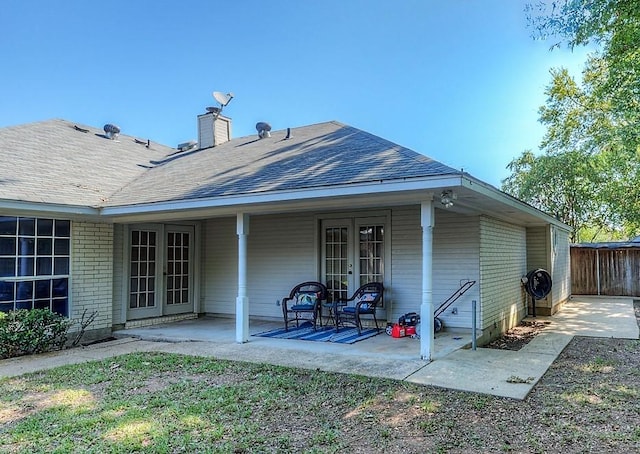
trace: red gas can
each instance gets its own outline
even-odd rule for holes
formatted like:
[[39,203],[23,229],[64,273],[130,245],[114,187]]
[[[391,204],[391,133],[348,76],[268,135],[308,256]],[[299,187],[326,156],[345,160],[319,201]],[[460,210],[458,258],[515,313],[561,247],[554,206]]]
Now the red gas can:
[[391,332],[391,336],[395,338],[399,338],[404,337],[408,334],[406,334],[405,326],[402,326],[397,323],[393,325]]

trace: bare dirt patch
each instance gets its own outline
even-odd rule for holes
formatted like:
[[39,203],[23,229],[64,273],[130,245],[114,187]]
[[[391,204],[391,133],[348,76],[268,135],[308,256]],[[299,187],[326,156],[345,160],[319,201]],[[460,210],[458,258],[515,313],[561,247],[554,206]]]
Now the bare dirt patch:
[[522,321],[519,325],[509,330],[499,338],[484,346],[487,348],[511,350],[515,351],[519,350],[527,344],[539,334],[550,322],[532,321]]

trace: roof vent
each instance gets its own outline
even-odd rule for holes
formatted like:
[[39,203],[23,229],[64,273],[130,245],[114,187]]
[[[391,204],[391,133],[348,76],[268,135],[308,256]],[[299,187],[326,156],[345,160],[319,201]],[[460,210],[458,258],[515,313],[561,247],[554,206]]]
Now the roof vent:
[[265,122],[258,122],[256,125],[256,129],[258,133],[260,139],[271,137],[270,133],[271,129],[271,125]]
[[178,144],[177,149],[179,152],[183,152],[192,150],[197,148],[198,146],[198,142],[193,140],[191,141],[190,141]]
[[120,128],[118,126],[111,124],[105,124],[103,128],[105,132],[105,134],[108,139],[115,140],[118,136],[120,132]]

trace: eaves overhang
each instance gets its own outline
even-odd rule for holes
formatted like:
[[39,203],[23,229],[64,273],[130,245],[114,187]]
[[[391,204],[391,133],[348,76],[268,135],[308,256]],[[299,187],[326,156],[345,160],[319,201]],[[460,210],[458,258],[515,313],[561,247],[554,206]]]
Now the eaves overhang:
[[[201,198],[103,207],[101,211],[102,216],[114,219],[125,218],[133,216],[217,209],[234,208],[238,211],[261,211],[261,207],[269,205],[321,200],[350,197],[366,196],[371,197],[398,194],[424,193],[445,187],[459,187],[462,182],[460,173],[433,177],[396,179],[392,180],[380,180],[369,182],[348,184],[280,191],[270,191],[219,196],[208,198]],[[419,201],[420,197],[414,200]]]
[[92,207],[51,203],[0,199],[0,211],[15,213],[27,216],[66,216],[71,219],[81,219],[102,222],[137,222],[174,219],[193,219],[232,215],[236,213],[263,214],[276,212],[384,206],[419,203],[425,200],[438,199],[440,190],[453,189],[459,194],[452,210],[464,214],[484,214],[522,225],[530,226],[550,224],[567,231],[572,231],[569,226],[549,215],[467,174],[459,173],[440,176],[383,180],[290,190],[280,190],[227,195],[205,198],[181,199],[155,202],[101,207]]
[[548,214],[490,185],[467,174],[465,174],[461,181],[461,186],[488,200],[492,200],[506,207],[507,210],[511,209],[513,212],[530,219],[532,223],[538,222],[553,225],[569,232],[573,229],[568,225]]
[[101,215],[100,209],[96,207],[92,207],[64,204],[44,202],[23,201],[15,200],[0,199],[0,212],[8,212],[25,216],[65,216],[71,219],[77,219],[92,220],[104,222]]

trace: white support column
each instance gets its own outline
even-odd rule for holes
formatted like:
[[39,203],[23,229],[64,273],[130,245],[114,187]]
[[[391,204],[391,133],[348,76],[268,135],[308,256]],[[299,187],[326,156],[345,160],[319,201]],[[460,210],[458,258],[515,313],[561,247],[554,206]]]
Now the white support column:
[[433,237],[433,228],[435,224],[434,208],[431,200],[421,203],[422,248],[422,297],[420,313],[421,329],[420,343],[421,359],[428,361],[432,361],[434,352],[434,316],[433,293],[433,278],[432,261],[433,251],[432,247]]
[[241,343],[248,342],[249,334],[249,300],[247,294],[247,238],[249,234],[249,215],[244,213],[237,213],[237,220],[238,250],[238,294],[236,300],[236,342]]

